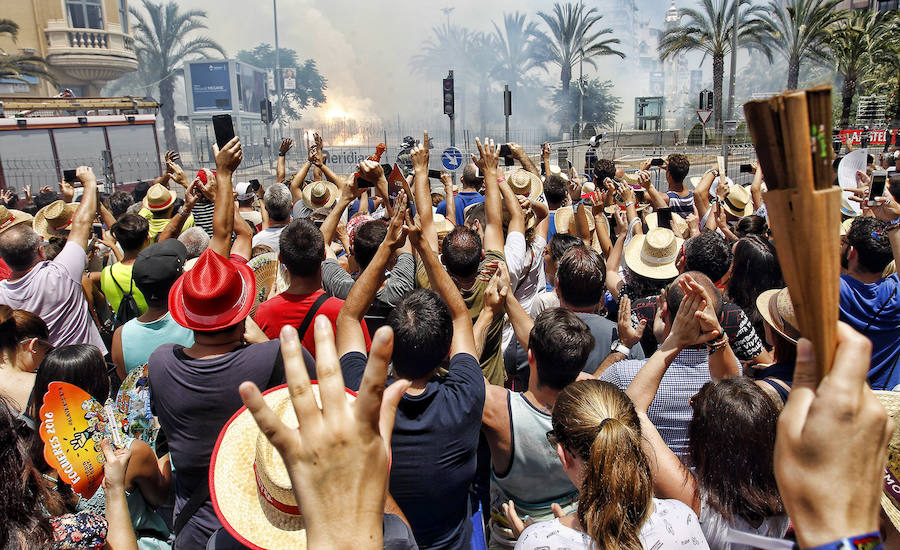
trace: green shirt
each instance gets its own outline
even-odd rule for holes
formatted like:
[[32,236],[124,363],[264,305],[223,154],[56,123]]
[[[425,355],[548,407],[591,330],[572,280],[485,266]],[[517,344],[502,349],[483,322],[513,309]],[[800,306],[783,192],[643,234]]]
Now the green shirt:
[[113,312],[117,312],[124,294],[130,289],[141,314],[145,313],[148,308],[144,297],[136,284],[133,284],[132,275],[133,265],[123,265],[120,261],[110,266],[104,268],[101,273],[101,290],[105,296]]

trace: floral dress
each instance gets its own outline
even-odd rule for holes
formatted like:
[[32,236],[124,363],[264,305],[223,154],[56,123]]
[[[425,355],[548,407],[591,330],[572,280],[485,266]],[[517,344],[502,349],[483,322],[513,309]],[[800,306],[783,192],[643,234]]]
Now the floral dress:
[[92,512],[84,511],[50,518],[54,533],[54,549],[62,550],[87,549],[100,549],[106,541],[108,529],[108,525],[105,518]]

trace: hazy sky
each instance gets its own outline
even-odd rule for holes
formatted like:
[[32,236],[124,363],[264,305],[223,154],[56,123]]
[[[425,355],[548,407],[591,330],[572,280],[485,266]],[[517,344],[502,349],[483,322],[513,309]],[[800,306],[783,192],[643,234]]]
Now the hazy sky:
[[[550,2],[533,0],[470,0],[411,2],[340,0],[278,0],[279,45],[295,49],[301,58],[316,58],[320,72],[328,79],[329,107],[352,111],[360,107],[367,112],[386,114],[401,110],[423,94],[439,90],[439,83],[425,82],[410,73],[409,61],[421,44],[432,35],[432,27],[448,21],[440,8],[452,5],[451,23],[477,30],[492,30],[491,20],[501,22],[504,12],[522,11],[536,21],[536,11],[552,9]],[[274,43],[272,1],[266,0],[251,3],[241,0],[178,0],[183,9],[197,8],[208,11],[209,34],[223,45],[231,57],[240,49],[249,49],[262,42]],[[636,0],[643,16],[659,20],[659,26],[670,0]],[[615,79],[615,75],[600,71],[596,76]],[[554,70],[548,78],[559,79]],[[687,4],[686,0],[679,0],[676,5]],[[586,7],[598,4],[586,1]]]

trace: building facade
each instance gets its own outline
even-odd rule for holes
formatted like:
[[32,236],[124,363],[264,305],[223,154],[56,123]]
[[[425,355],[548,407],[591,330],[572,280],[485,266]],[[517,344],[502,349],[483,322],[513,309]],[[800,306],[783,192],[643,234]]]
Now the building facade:
[[101,88],[108,82],[137,69],[138,63],[132,38],[129,32],[128,0],[12,0],[4,2],[3,12],[0,17],[14,21],[19,27],[18,38],[14,41],[8,36],[0,36],[0,51],[9,54],[25,54],[38,55],[47,60],[59,86],[27,76],[26,83],[13,79],[0,79],[0,96],[54,96],[62,90],[70,89],[76,97],[99,96]]

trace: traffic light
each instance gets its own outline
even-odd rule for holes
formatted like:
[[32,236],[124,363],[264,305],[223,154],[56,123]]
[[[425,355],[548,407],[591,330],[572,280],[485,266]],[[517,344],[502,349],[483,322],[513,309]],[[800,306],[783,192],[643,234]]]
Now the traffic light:
[[713,110],[713,93],[708,90],[702,90],[700,93],[699,110]]
[[267,99],[260,100],[260,105],[261,119],[263,123],[268,124],[274,122],[273,111],[273,107],[271,101]]
[[443,94],[443,113],[452,117],[454,116],[454,87],[453,72],[452,69],[449,73],[448,77],[443,79],[442,96]]

